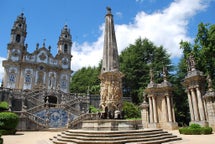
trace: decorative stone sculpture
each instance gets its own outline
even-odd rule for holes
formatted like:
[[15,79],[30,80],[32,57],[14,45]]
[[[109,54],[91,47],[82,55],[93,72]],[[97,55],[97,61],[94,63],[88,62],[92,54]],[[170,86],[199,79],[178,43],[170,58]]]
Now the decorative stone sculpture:
[[118,115],[122,110],[122,80],[123,74],[119,71],[119,67],[118,54],[117,45],[115,35],[114,25],[113,20],[113,16],[111,13],[111,8],[107,7],[107,13],[105,19],[105,33],[104,42],[103,55],[102,68],[101,73],[99,77],[101,81],[100,88],[101,88],[100,95],[100,106],[102,109],[104,114],[105,113],[113,113],[117,114],[115,112],[116,110]]

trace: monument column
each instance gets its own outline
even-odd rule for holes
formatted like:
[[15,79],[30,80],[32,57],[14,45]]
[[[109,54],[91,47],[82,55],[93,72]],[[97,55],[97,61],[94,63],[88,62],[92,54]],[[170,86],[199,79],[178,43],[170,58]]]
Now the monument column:
[[172,114],[173,121],[175,124],[176,121],[175,117],[175,113],[173,105],[173,98],[171,96],[170,100],[171,104]]
[[195,90],[193,87],[191,90],[192,101],[193,103],[194,115],[194,119],[195,121],[199,121],[199,115],[198,108],[197,101],[195,93],[194,89]]
[[189,90],[187,90],[188,99],[190,112],[191,117],[191,121],[194,121],[194,113],[193,108],[191,95]]
[[197,93],[198,105],[199,109],[200,119],[201,121],[205,121],[205,113],[202,99],[201,94],[199,87],[196,88]]
[[105,18],[105,27],[104,38],[103,55],[101,72],[99,77],[101,81],[100,87],[101,85],[100,100],[100,106],[105,114],[106,115],[109,113],[116,113],[114,112],[121,113],[117,116],[121,115],[122,109],[122,77],[124,76],[119,70],[119,62],[117,44],[115,34],[114,23],[113,16],[111,12],[111,8],[107,7],[107,12]]
[[150,117],[150,123],[153,123],[154,122],[153,111],[152,97],[149,97],[149,103]]
[[168,116],[168,121],[171,122],[172,122],[172,113],[170,100],[169,96],[170,95],[166,96],[167,102]]
[[154,122],[157,123],[157,119],[158,121],[157,116],[157,110],[155,97],[153,95],[152,100],[153,106],[153,110]]

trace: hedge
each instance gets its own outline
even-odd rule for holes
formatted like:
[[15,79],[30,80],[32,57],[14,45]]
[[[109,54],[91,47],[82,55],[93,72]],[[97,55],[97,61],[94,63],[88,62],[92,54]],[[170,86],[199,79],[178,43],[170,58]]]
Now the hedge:
[[213,131],[211,127],[202,127],[198,124],[192,124],[188,127],[184,127],[179,129],[180,134],[191,135],[195,135],[208,134],[212,134],[212,130]]
[[9,109],[9,106],[7,102],[3,101],[1,102],[0,103],[0,111],[4,111]]
[[0,115],[0,131],[3,135],[8,134],[15,134],[16,130],[16,126],[18,125],[19,119],[18,115],[14,114],[16,113],[8,112],[1,112]]

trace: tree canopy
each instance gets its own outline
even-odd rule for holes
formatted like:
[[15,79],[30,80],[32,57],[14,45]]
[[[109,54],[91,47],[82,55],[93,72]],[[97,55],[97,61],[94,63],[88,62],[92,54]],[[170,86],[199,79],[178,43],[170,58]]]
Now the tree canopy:
[[149,77],[149,69],[152,68],[154,72],[154,78],[156,82],[161,82],[162,80],[162,70],[164,66],[168,66],[169,71],[170,70],[172,69],[171,62],[169,56],[166,51],[162,46],[158,47],[156,46],[151,42],[147,39],[144,39],[138,38],[134,44],[132,44],[124,50],[122,52],[120,56],[120,69],[123,74],[125,74],[125,76],[123,79],[123,96],[128,97],[132,97],[132,101],[137,104],[141,102],[142,100],[142,95],[143,91],[146,87],[149,82],[150,78]]
[[70,86],[70,91],[73,93],[87,93],[88,89],[90,93],[91,94],[97,94],[99,93],[100,85],[100,79],[99,81],[98,77],[100,73],[100,66],[98,67],[84,67],[77,71],[72,77],[71,83]]
[[191,54],[194,55],[195,60],[197,69],[204,72],[206,76],[207,75],[210,75],[212,79],[213,83],[213,86],[215,86],[215,68],[214,70],[215,64],[215,54],[214,56],[215,50],[215,25],[206,24],[200,23],[198,26],[198,32],[195,39],[194,44],[184,41],[181,42],[180,45],[183,50],[184,57],[183,55],[182,61],[186,61],[187,57]]

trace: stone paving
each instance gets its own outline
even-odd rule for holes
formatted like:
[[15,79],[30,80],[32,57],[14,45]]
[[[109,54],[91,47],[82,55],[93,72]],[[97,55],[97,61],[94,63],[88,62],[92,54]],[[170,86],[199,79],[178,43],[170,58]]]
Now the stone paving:
[[[4,140],[4,144],[52,144],[49,140],[50,137],[51,139],[54,135],[55,136],[61,132],[45,131],[20,131],[22,132],[17,132],[17,134],[15,135],[2,136]],[[215,142],[215,135],[214,133],[210,135],[180,135],[178,132],[178,130],[173,130],[175,131],[168,131],[183,138],[182,139],[181,141],[180,141],[168,143],[169,144],[214,144]]]

